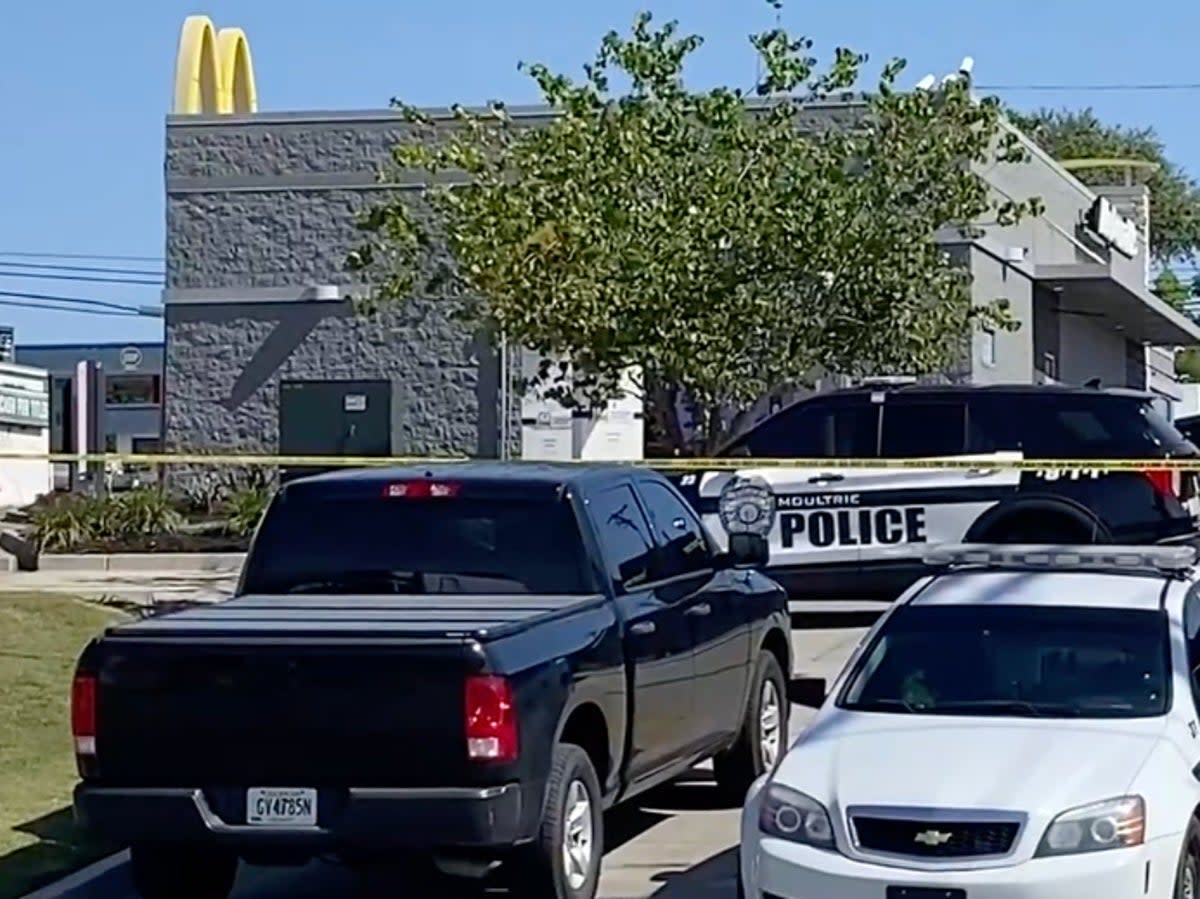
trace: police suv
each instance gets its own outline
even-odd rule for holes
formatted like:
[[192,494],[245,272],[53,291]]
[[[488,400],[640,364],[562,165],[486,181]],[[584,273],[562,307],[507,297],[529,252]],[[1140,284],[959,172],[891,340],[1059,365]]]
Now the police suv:
[[803,399],[767,418],[718,452],[716,456],[773,459],[912,459],[956,457],[968,467],[873,468],[746,466],[740,469],[677,472],[671,477],[720,541],[729,533],[748,532],[766,536],[770,547],[769,574],[786,587],[793,598],[893,598],[926,571],[922,557],[932,544],[969,542],[1118,543],[1147,544],[1194,539],[1199,508],[1196,474],[1162,469],[1109,471],[1083,467],[1071,470],[1020,470],[1004,465],[1022,459],[1127,460],[1199,457],[1200,451],[1154,409],[1150,395],[1132,390],[1049,385],[933,386],[910,383],[869,383]]

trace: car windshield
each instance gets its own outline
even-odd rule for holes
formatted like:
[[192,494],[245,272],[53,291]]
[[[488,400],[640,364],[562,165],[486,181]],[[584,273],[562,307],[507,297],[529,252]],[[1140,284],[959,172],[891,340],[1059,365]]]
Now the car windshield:
[[328,496],[300,494],[277,498],[264,518],[248,559],[242,589],[243,593],[444,594],[581,594],[591,592],[583,545],[574,514],[568,502],[482,498],[396,499],[371,496]]
[[838,702],[842,709],[906,714],[1100,718],[1132,718],[1164,715],[1169,705],[1169,655],[1166,613],[1156,610],[1018,606],[917,606],[900,607],[885,623],[859,661]]

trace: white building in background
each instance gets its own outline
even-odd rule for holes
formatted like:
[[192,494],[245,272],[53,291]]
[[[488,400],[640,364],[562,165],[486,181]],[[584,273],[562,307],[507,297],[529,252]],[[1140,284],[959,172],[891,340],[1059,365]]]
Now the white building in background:
[[[520,396],[520,415],[521,425],[519,453],[522,460],[554,462],[578,460],[597,461],[635,461],[644,458],[645,450],[643,413],[644,404],[637,389],[638,371],[631,369],[625,376],[621,394],[600,411],[572,409],[534,389]],[[520,355],[521,381],[527,383],[536,379],[541,358],[537,353],[522,351]]]
[[47,370],[0,361],[0,508],[22,507],[53,490],[53,464],[47,459],[22,459],[4,458],[8,454],[47,455],[50,451],[50,414],[49,375]]

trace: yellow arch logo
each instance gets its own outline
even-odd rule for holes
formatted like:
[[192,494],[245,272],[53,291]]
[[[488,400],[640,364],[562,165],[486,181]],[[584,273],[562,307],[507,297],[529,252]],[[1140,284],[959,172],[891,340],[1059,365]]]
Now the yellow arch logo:
[[189,16],[183,24],[178,47],[175,78],[174,114],[251,114],[257,111],[257,96],[253,66],[248,41],[241,28],[224,28],[218,31],[208,16]]

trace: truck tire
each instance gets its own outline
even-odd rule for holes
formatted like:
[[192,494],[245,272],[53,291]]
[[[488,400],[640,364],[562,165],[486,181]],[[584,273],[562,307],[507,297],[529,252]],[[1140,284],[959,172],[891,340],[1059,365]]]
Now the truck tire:
[[599,781],[589,757],[580,747],[568,743],[555,746],[544,801],[540,828],[532,844],[524,848],[516,860],[514,894],[530,899],[593,899],[597,889],[603,850],[603,819]]
[[237,856],[222,851],[205,848],[150,844],[140,844],[131,847],[131,873],[135,890],[145,899],[227,899],[233,888],[238,868]]
[[774,653],[762,649],[756,662],[741,730],[734,745],[713,758],[714,773],[722,798],[735,804],[742,803],[750,786],[759,776],[773,767],[786,748],[788,736],[789,705],[786,680]]

